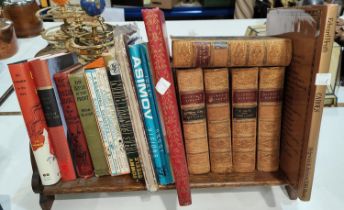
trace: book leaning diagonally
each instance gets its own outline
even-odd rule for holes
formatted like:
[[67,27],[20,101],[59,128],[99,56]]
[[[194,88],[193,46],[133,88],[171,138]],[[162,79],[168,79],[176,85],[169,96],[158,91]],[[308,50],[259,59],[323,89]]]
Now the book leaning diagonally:
[[281,153],[280,167],[285,173],[292,187],[298,191],[298,195],[300,199],[305,201],[310,199],[314,174],[316,154],[325,93],[326,89],[326,74],[329,70],[329,66],[337,14],[337,5],[333,4],[329,4],[324,6],[301,7],[286,9],[279,9],[271,10],[268,15],[267,28],[268,35],[277,35],[290,38],[293,42],[293,59],[291,64],[287,71],[286,78],[284,105],[284,112],[281,137],[281,143],[284,149]]
[[135,137],[143,172],[147,190],[150,191],[157,191],[158,187],[157,180],[155,175],[153,163],[150,155],[149,146],[147,140],[143,122],[141,116],[140,109],[137,98],[133,79],[131,74],[132,70],[128,59],[129,59],[126,49],[127,46],[125,40],[124,35],[119,35],[115,37],[115,42],[114,57],[119,62],[122,79],[124,91],[128,100],[129,113],[131,119]]
[[158,103],[162,111],[162,116],[166,130],[166,136],[170,151],[170,155],[175,181],[176,188],[178,196],[179,204],[183,206],[189,205],[192,203],[191,198],[191,193],[189,181],[189,177],[186,160],[182,134],[180,122],[177,102],[171,66],[170,65],[167,41],[167,37],[165,24],[164,13],[157,8],[153,9],[143,9],[142,14],[149,42],[148,43],[150,55],[154,74],[157,81],[156,90],[158,86]]

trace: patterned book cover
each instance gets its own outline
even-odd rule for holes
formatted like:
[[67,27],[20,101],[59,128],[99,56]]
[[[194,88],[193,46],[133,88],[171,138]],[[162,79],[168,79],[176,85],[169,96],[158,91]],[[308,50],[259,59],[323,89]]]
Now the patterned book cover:
[[158,185],[154,169],[153,161],[152,161],[149,149],[149,147],[146,135],[138,101],[136,95],[135,85],[132,76],[132,72],[130,64],[129,57],[127,51],[127,44],[123,35],[115,36],[115,48],[112,48],[111,52],[114,52],[115,58],[119,63],[124,90],[126,94],[128,104],[130,119],[131,117],[137,148],[138,148],[139,156],[144,176],[146,187],[148,191],[158,191]]
[[72,90],[83,129],[86,137],[88,149],[89,149],[92,160],[94,171],[96,176],[100,176],[109,175],[109,171],[104,151],[103,144],[101,139],[100,132],[97,125],[95,115],[93,110],[91,98],[89,94],[86,82],[84,76],[83,69],[79,69],[79,70],[72,72],[68,75],[70,85]]
[[186,154],[189,172],[191,174],[204,174],[210,172],[209,150],[208,146],[207,123],[205,103],[203,72],[202,68],[197,68],[193,69],[177,69],[176,71],[180,102],[181,109],[184,140],[186,150]]
[[52,185],[58,182],[61,177],[58,164],[54,152],[51,140],[48,134],[48,128],[45,120],[43,111],[39,99],[33,79],[30,72],[30,67],[27,62],[8,64],[10,74],[12,78],[13,84],[18,100],[24,120],[30,141],[31,147],[38,169],[41,181],[43,185]]
[[103,62],[103,67],[95,68],[90,70],[86,65],[85,70],[85,75],[88,87],[93,104],[93,108],[94,108],[98,126],[101,134],[110,171],[112,176],[126,174],[130,173],[130,170],[127,157],[125,151],[121,132],[120,130],[116,112],[112,97],[106,70],[104,60]]
[[173,183],[172,174],[168,158],[162,129],[160,125],[159,113],[158,112],[154,95],[154,88],[152,85],[152,79],[149,72],[150,67],[147,47],[145,43],[129,46],[129,53],[132,66],[133,76],[135,82],[138,99],[140,103],[141,113],[143,117],[145,125],[145,129],[150,147],[151,154],[154,164],[155,170],[158,180],[160,184],[165,185]]
[[277,171],[279,167],[280,134],[281,129],[282,107],[283,90],[284,82],[284,77],[285,67],[263,67],[259,69],[259,86],[258,109],[258,123],[257,150],[257,169],[260,171],[264,171],[268,172],[273,171]]
[[68,74],[78,69],[82,68],[81,64],[76,64],[62,71],[55,73],[54,78],[55,83],[57,88],[64,114],[67,125],[68,130],[71,138],[71,142],[72,150],[74,151],[73,155],[76,165],[76,171],[79,177],[84,178],[88,178],[94,176],[94,171],[90,154],[87,146],[86,137],[83,130],[79,115],[77,109],[76,104],[70,84],[68,78]]
[[106,62],[107,70],[111,92],[116,110],[124,144],[129,164],[131,175],[134,179],[142,180],[144,178],[137,148],[131,119],[129,114],[129,110],[127,101],[120,72],[120,66],[117,60],[111,55],[104,56]]
[[53,85],[49,71],[49,66],[47,61],[45,60],[36,59],[29,62],[32,72],[33,79],[34,79],[40,101],[41,102],[48,128],[49,135],[52,140],[61,174],[62,180],[67,181],[76,179],[76,174],[74,169],[73,160],[63,125],[55,93],[53,89]]
[[172,37],[173,67],[178,68],[207,67],[236,67],[275,66],[287,66],[290,62],[291,58],[292,46],[291,40],[286,38],[266,37],[184,37]]
[[253,172],[256,167],[256,152],[257,108],[258,75],[258,68],[231,68],[232,90],[232,137],[233,159],[233,170],[236,172]]
[[167,37],[165,25],[165,20],[163,12],[157,8],[153,9],[143,9],[142,14],[149,42],[148,41],[149,51],[153,70],[157,82],[155,85],[159,93],[157,95],[159,107],[161,108],[163,121],[166,132],[166,136],[170,152],[171,163],[172,165],[176,188],[178,196],[179,204],[183,206],[189,205],[192,203],[191,198],[191,192],[189,178],[182,133],[179,114],[177,101],[174,84],[173,75],[170,65],[169,50],[167,41]]
[[231,172],[233,168],[232,159],[231,132],[231,116],[229,96],[229,74],[227,68],[221,68],[217,69],[203,69],[204,73],[205,98],[207,113],[207,120],[209,144],[209,148],[211,165],[211,171],[215,173],[226,173]]

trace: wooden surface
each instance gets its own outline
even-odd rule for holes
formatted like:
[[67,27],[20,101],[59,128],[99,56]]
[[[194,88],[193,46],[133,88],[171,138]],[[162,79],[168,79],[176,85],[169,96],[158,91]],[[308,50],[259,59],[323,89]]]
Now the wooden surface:
[[[143,182],[137,182],[128,175],[113,177],[109,176],[99,177],[95,177],[88,179],[78,179],[74,181],[66,182],[60,182],[56,185],[44,187],[43,194],[50,195],[72,193],[101,192],[112,192],[135,191],[141,191],[146,189]],[[281,185],[288,184],[283,174],[278,172],[271,173],[259,172],[253,172],[251,173],[241,173],[219,174],[190,175],[191,188],[207,188],[230,187],[272,185]],[[167,186],[160,186],[160,190],[175,189],[174,185],[169,185]]]

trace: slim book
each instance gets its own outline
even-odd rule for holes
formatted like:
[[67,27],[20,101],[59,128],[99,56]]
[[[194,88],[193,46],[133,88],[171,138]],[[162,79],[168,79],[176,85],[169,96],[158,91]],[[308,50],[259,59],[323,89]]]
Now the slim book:
[[59,107],[53,87],[51,76],[49,70],[49,66],[47,60],[42,60],[38,58],[29,62],[32,72],[33,79],[34,79],[38,94],[44,113],[45,118],[47,122],[48,130],[51,139],[54,147],[61,174],[62,181],[68,181],[76,179],[76,175],[72,158],[71,153],[67,139],[60,112],[58,107]]
[[8,65],[15,90],[24,120],[30,141],[31,148],[37,165],[41,181],[43,185],[52,185],[56,183],[60,180],[61,176],[59,168],[52,144],[51,138],[49,137],[47,125],[44,116],[43,110],[39,100],[29,64],[26,62],[22,62]]
[[80,68],[73,71],[68,74],[69,81],[73,94],[80,119],[86,138],[88,147],[92,160],[95,175],[99,177],[100,176],[109,175],[109,171],[106,159],[102,142],[99,130],[96,120],[92,105],[92,101],[88,91],[87,85],[86,81],[84,77],[84,69]]
[[88,178],[93,176],[94,172],[91,157],[87,145],[86,138],[80,119],[77,109],[76,104],[70,84],[68,78],[68,74],[80,68],[82,68],[81,64],[77,64],[54,74],[54,80],[59,94],[60,100],[62,106],[67,126],[71,139],[71,145],[74,151],[73,156],[76,163],[76,171],[79,177],[84,178]]
[[131,173],[131,175],[134,179],[141,180],[144,178],[137,148],[135,140],[135,137],[131,119],[129,114],[129,110],[126,96],[120,72],[120,66],[117,60],[111,55],[105,55],[104,58],[106,63],[109,82],[110,87],[114,103],[116,110],[124,144],[128,160]]
[[163,131],[160,123],[160,119],[156,104],[154,89],[152,85],[152,78],[150,72],[149,56],[147,47],[145,43],[141,43],[143,44],[138,44],[129,46],[129,53],[132,66],[133,76],[135,82],[137,94],[138,99],[140,103],[141,112],[145,125],[145,130],[148,138],[147,139],[149,142],[151,154],[154,164],[155,170],[158,180],[160,184],[165,185],[173,183],[173,179],[165,144]]
[[111,176],[126,174],[130,173],[128,162],[124,147],[123,141],[115,108],[113,101],[105,66],[105,62],[103,58],[100,58],[85,66],[85,76],[92,102],[98,126],[101,134],[110,171]]
[[182,206],[191,205],[191,192],[186,158],[181,127],[176,94],[174,84],[173,76],[170,64],[169,54],[164,14],[160,9],[156,8],[154,9],[143,9],[142,14],[147,34],[149,50],[153,70],[156,80],[156,84],[154,84],[158,92],[157,97],[159,106],[161,109],[164,126],[166,130],[166,136],[168,144],[175,182],[179,203]]
[[116,46],[113,50],[114,56],[118,62],[120,66],[120,71],[123,83],[124,90],[127,98],[128,105],[130,118],[131,118],[137,147],[142,168],[144,176],[146,187],[148,191],[157,191],[159,187],[154,169],[153,161],[152,161],[143,121],[140,112],[140,107],[136,95],[135,85],[132,76],[132,72],[130,64],[129,57],[127,51],[127,44],[124,35],[117,35],[114,40]]

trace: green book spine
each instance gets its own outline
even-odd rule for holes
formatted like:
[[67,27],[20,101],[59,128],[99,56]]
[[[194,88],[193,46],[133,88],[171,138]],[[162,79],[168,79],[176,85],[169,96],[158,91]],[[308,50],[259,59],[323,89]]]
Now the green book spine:
[[92,106],[92,102],[88,92],[87,85],[83,74],[69,74],[69,80],[76,103],[77,107],[80,117],[81,121],[86,137],[93,164],[95,171],[96,176],[109,175],[109,171],[106,159],[104,153],[103,145],[101,139],[101,138],[96,121]]

